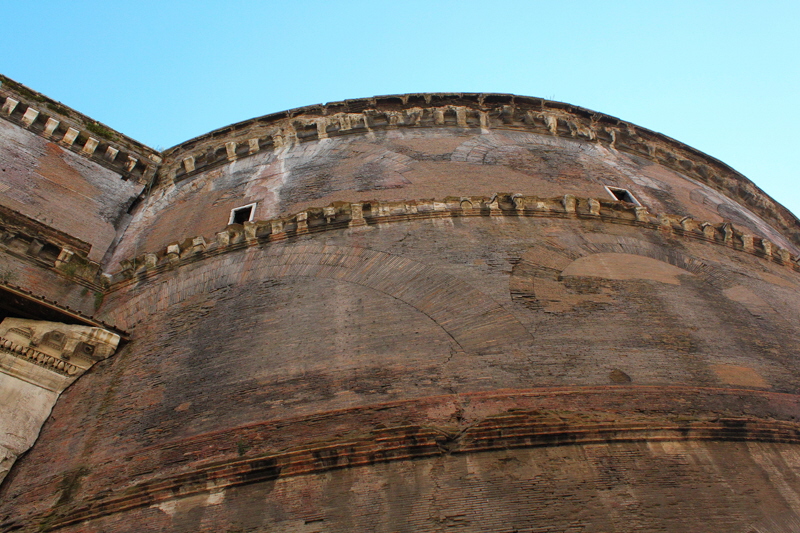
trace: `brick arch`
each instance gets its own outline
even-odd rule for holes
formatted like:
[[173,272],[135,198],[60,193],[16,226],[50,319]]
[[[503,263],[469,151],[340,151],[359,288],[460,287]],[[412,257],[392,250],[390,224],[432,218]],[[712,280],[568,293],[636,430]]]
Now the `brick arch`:
[[[262,280],[295,277],[326,278],[360,285],[394,297],[428,316],[448,334],[467,353],[490,353],[503,350],[512,345],[526,346],[534,342],[531,333],[506,309],[491,298],[465,282],[432,266],[400,256],[365,248],[306,243],[298,243],[264,248],[249,248],[237,253],[226,254],[214,260],[195,263],[164,274],[155,280],[145,282],[110,296],[122,302],[108,318],[130,329],[151,314],[178,304],[197,294],[214,291],[233,285],[252,283]],[[498,338],[503,340],[502,346],[497,342]]]

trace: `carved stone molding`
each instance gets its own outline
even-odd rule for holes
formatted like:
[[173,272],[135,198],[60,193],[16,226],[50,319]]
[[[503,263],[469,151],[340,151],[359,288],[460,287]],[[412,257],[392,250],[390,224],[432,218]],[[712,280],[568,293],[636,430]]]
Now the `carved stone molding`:
[[43,424],[61,392],[97,362],[113,355],[120,340],[119,335],[101,328],[52,322],[14,318],[5,318],[0,325],[0,482],[4,479],[17,457],[33,445]]

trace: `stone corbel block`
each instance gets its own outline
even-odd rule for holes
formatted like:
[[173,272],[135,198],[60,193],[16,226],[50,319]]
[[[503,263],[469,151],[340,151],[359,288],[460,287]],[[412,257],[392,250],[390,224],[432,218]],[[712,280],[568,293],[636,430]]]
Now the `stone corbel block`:
[[545,124],[552,135],[557,135],[558,129],[558,118],[551,114],[545,114],[544,117]]
[[120,263],[120,267],[124,277],[130,277],[135,269],[135,265],[133,261],[129,260],[122,260]]
[[[453,197],[447,196],[444,200],[448,207],[449,211],[461,210],[461,197]],[[405,208],[405,203],[404,206]]]
[[326,117],[321,117],[314,121],[316,127],[318,139],[322,140],[328,138],[327,128],[330,123],[330,119]]
[[26,253],[33,257],[37,257],[40,252],[44,246],[44,244],[36,239],[33,239],[30,243],[27,249]]
[[230,236],[229,231],[226,230],[216,233],[215,238],[216,236],[216,241],[219,247],[226,247],[230,245]]
[[170,263],[177,263],[180,259],[180,252],[181,252],[179,244],[172,244],[167,246],[166,253],[166,260]]
[[296,231],[297,234],[301,234],[308,233],[308,214],[306,211],[302,211],[295,216],[296,226],[297,224]]
[[258,138],[252,138],[248,140],[248,148],[249,154],[253,154],[258,152],[260,150]]
[[31,107],[29,107],[25,112],[21,119],[21,121],[25,127],[30,127],[35,121],[39,115],[39,111]]
[[351,226],[358,226],[366,224],[363,215],[363,203],[350,203],[350,210],[351,216],[349,224]]
[[696,222],[690,217],[687,216],[681,219],[680,224],[683,230],[687,232],[691,232],[695,230],[697,226]]
[[403,124],[402,119],[402,113],[397,111],[388,110],[384,112],[385,118],[389,127],[395,127],[399,125]]
[[467,119],[467,108],[463,106],[457,106],[454,108],[456,113],[457,126],[463,128],[468,128]]
[[[386,204],[387,216],[395,215],[404,215],[408,214],[407,206],[405,202],[391,202]],[[448,209],[452,208],[448,203]]]
[[761,243],[765,254],[768,258],[772,256],[774,246],[772,242],[766,239],[762,239]]
[[245,233],[244,229],[242,225],[230,225],[226,228],[230,236],[230,244],[237,244],[245,241]]
[[279,219],[270,220],[271,230],[271,236],[283,235],[284,231],[284,225],[283,220]]
[[743,250],[749,252],[754,252],[754,236],[747,234],[743,234],[741,238],[742,238],[742,242]]
[[503,105],[501,109],[501,119],[504,124],[512,124],[514,121],[514,116],[516,108],[512,105]]
[[83,147],[81,151],[85,154],[91,156],[95,151],[98,145],[99,145],[99,141],[95,138],[89,137]]
[[127,172],[132,172],[133,170],[136,166],[139,160],[131,156],[128,156],[128,160],[126,164],[126,168]]
[[383,203],[377,202],[373,202],[371,205],[371,212],[373,216],[383,217],[388,215],[388,211]]
[[727,244],[731,244],[733,241],[734,232],[733,227],[728,223],[724,223],[721,228],[723,235],[723,241]]
[[43,136],[46,138],[50,138],[61,122],[51,117],[49,117],[46,122],[44,127]]
[[111,146],[108,146],[107,148],[104,156],[107,161],[112,162],[114,161],[119,152],[119,150]]
[[158,262],[158,258],[156,254],[152,253],[145,253],[144,256],[144,265],[143,265],[146,270],[152,269],[156,267]]
[[440,108],[434,108],[433,111],[434,124],[437,125],[444,125],[445,122],[444,117],[444,109]]
[[11,97],[7,97],[2,107],[2,112],[10,116],[16,108],[19,103],[19,101]]
[[207,245],[205,239],[201,236],[192,238],[192,245],[191,249],[193,254],[201,253],[206,250]]
[[567,194],[562,198],[562,204],[566,213],[573,214],[576,212],[577,201],[575,196]]
[[517,211],[524,211],[526,207],[526,197],[520,194],[516,194],[512,196],[512,200]]
[[500,210],[498,199],[498,195],[495,194],[487,201],[482,202],[482,208],[488,209],[490,216],[499,214]]
[[791,260],[791,255],[789,251],[785,249],[781,248],[779,248],[777,252],[777,254],[783,264],[790,264]]
[[64,145],[70,146],[74,143],[80,132],[76,128],[69,127],[67,131],[61,141]]
[[323,215],[325,219],[328,224],[332,223],[335,218],[336,214],[336,209],[332,206],[328,206],[323,208]]
[[706,239],[714,240],[716,236],[716,231],[713,225],[707,223],[703,223],[700,227]]
[[245,239],[248,241],[253,241],[257,239],[257,235],[258,223],[251,221],[245,221],[243,224],[245,235]]
[[195,160],[194,156],[190,156],[188,157],[183,159],[182,162],[184,168],[187,173],[191,172],[195,170]]
[[589,198],[588,200],[589,210],[589,214],[595,216],[600,216],[600,208],[601,206],[600,201],[594,198]]
[[62,248],[55,262],[55,266],[58,267],[62,266],[64,264],[69,263],[75,253],[66,248]]
[[237,142],[226,142],[225,145],[227,158],[229,161],[233,161],[237,159],[236,148],[237,150]]
[[424,109],[417,107],[405,109],[406,117],[407,115],[406,124],[412,125],[419,126],[423,118],[425,110]]

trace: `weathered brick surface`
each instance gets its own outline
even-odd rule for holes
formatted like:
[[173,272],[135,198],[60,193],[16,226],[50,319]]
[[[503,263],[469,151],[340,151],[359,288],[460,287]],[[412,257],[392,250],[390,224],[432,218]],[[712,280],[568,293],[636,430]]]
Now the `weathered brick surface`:
[[245,485],[230,490],[207,493],[71,526],[61,531],[132,531],[173,531],[258,531],[319,532],[323,531],[426,532],[456,531],[521,532],[699,531],[791,531],[797,528],[797,469],[798,458],[796,446],[778,444],[683,442],[619,443],[523,449],[397,462]]
[[[713,429],[708,438],[788,439],[756,428],[773,420],[785,420],[795,434],[799,370],[795,355],[800,345],[798,274],[790,268],[735,250],[629,226],[573,220],[476,218],[391,223],[330,232],[266,244],[208,258],[120,288],[107,296],[101,316],[131,332],[132,340],[114,359],[102,363],[65,393],[40,441],[15,471],[5,497],[21,513],[46,513],[66,477],[88,465],[71,502],[56,507],[65,522],[108,499],[107,491],[158,483],[194,486],[190,478],[174,478],[213,464],[355,438],[365,430],[378,427],[435,427],[456,434],[516,409],[561,410],[566,417],[606,412],[613,427],[638,414],[672,417],[667,425],[650,419],[643,421],[645,434],[624,433],[634,440],[681,439],[695,421],[714,424],[720,417],[752,419],[757,426],[727,437]],[[475,450],[516,445],[495,435]],[[652,519],[636,511],[643,524],[670,523],[660,512]],[[737,501],[718,491],[716,498],[735,508]],[[357,460],[347,445],[338,452]],[[103,507],[126,506],[111,498]]]
[[0,144],[4,147],[0,154],[0,201],[3,205],[93,245],[89,257],[93,261],[100,261],[114,240],[118,229],[122,229],[127,221],[126,210],[137,195],[142,192],[144,185],[133,181],[126,181],[113,171],[106,169],[32,133],[0,120]]
[[[705,156],[679,161],[690,149],[596,115],[585,129],[586,115],[572,109],[574,123],[554,111],[522,113],[519,108],[470,109],[452,103],[416,112],[407,99],[372,112],[308,118],[238,125],[169,151],[153,188],[137,209],[104,267],[112,281],[78,279],[10,246],[4,272],[13,272],[19,285],[115,325],[131,337],[115,356],[98,363],[62,395],[35,446],[17,462],[0,490],[0,526],[11,531],[454,531],[531,532],[556,531],[791,531],[800,527],[800,361],[800,270],[793,262],[795,233],[782,234],[754,214],[771,206],[744,179],[731,198],[750,197],[749,209],[722,195],[733,173]],[[257,201],[257,221],[339,202],[408,201],[404,206],[378,204],[311,210],[282,223],[226,227],[231,208]],[[77,216],[68,234],[95,243],[111,237],[107,227]],[[604,185],[628,188],[649,211],[593,200],[608,196]],[[489,197],[505,190],[551,206],[526,210],[512,196]],[[456,206],[418,213],[426,198],[447,198]],[[109,193],[78,196],[122,206],[114,184]],[[112,183],[85,158],[86,182]],[[45,153],[18,156],[36,166]],[[48,146],[25,137],[24,146]]]

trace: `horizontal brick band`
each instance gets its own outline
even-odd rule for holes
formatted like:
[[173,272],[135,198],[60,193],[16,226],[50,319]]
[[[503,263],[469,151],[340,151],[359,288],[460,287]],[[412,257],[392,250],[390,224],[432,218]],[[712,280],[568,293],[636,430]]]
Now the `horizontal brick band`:
[[[792,419],[800,402],[800,396],[785,393],[693,387],[613,386],[605,387],[569,387],[501,391],[434,397],[371,406],[274,421],[207,434],[142,450],[128,461],[118,457],[108,458],[95,475],[126,481],[127,489],[113,495],[107,491],[65,507],[58,507],[51,515],[38,517],[56,528],[196,494],[222,491],[226,488],[296,476],[395,461],[514,448],[640,441],[746,441],[800,443],[800,425]],[[147,478],[156,463],[173,472]],[[742,402],[749,405],[752,413],[745,417],[740,415]],[[331,439],[324,429],[336,426],[338,438]],[[449,423],[443,416],[457,414],[459,421]],[[429,417],[433,411],[440,413],[438,421]]]

